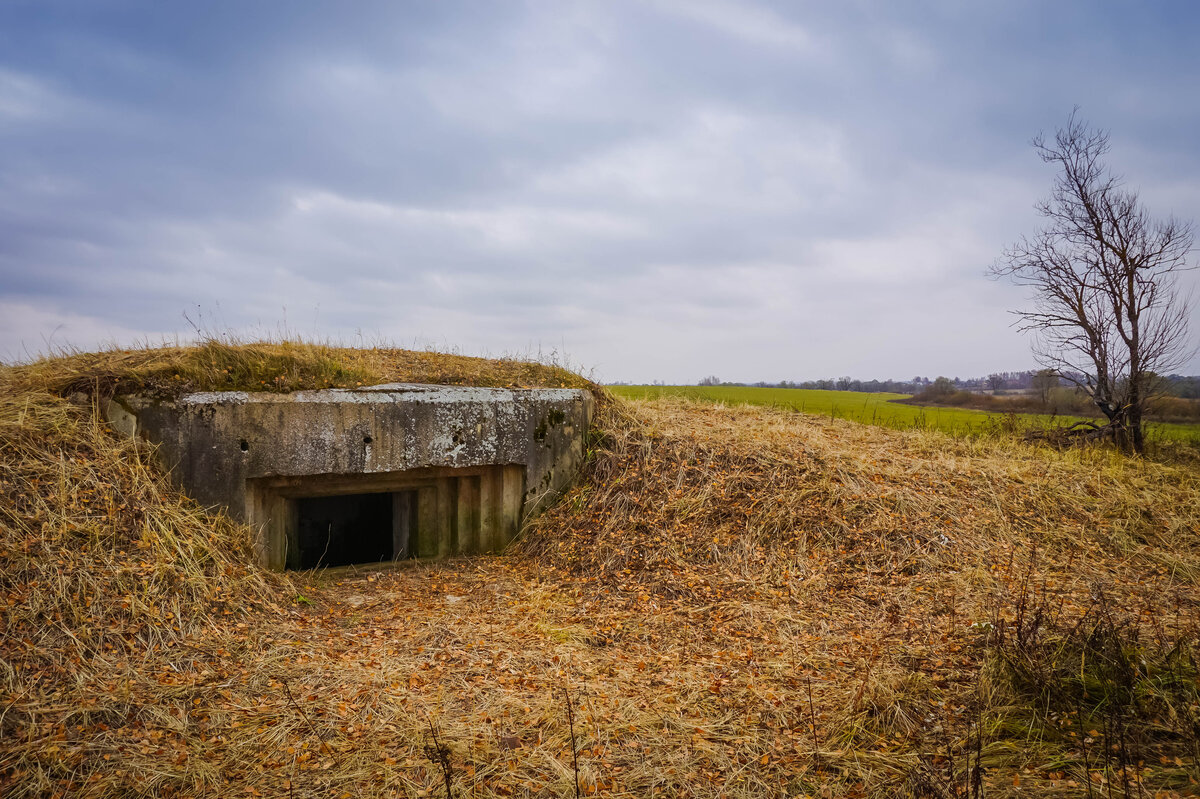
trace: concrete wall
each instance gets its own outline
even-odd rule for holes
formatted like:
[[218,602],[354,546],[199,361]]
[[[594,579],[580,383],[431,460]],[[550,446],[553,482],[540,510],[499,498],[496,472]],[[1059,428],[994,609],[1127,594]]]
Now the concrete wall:
[[171,403],[133,396],[116,398],[107,405],[107,416],[114,429],[152,441],[174,480],[199,503],[219,507],[259,528],[258,552],[263,564],[278,569],[288,566],[289,517],[297,497],[355,493],[417,491],[423,526],[438,526],[437,538],[427,531],[420,537],[420,557],[499,549],[516,534],[522,520],[542,507],[573,480],[583,460],[594,400],[588,391],[563,389],[500,389],[392,384],[352,390],[328,390],[278,394],[235,392],[194,393]]

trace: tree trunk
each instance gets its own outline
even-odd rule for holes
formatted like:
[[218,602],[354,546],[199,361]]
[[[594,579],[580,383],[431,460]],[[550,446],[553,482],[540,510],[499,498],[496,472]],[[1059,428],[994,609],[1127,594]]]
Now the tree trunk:
[[1112,441],[1123,451],[1127,453],[1132,452],[1132,446],[1127,411],[1125,408],[1119,408],[1110,417],[1110,423],[1109,428]]
[[1130,446],[1126,449],[1140,455],[1144,453],[1145,445],[1141,402],[1132,402],[1127,413],[1127,434]]

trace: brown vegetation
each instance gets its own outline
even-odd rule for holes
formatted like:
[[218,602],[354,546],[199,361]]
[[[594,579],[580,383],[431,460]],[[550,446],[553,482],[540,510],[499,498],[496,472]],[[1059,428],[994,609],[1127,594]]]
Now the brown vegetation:
[[565,368],[521,359],[490,359],[432,352],[382,348],[358,349],[300,342],[240,342],[224,339],[209,339],[196,346],[116,350],[45,357],[31,363],[7,368],[5,380],[10,390],[37,390],[65,397],[75,392],[106,395],[139,391],[171,398],[190,391],[231,390],[286,392],[310,389],[343,388],[387,382],[401,382],[498,387],[589,387],[591,383]]
[[[917,405],[958,407],[999,413],[1046,414],[1065,416],[1080,416],[1099,419],[1104,417],[1085,392],[1070,388],[1055,388],[1047,392],[1044,399],[1034,394],[1005,393],[993,394],[957,390],[949,392],[926,390],[902,402]],[[1145,414],[1146,421],[1174,423],[1200,423],[1200,400],[1166,396],[1157,396],[1148,402]]]
[[[29,371],[0,372],[0,658],[0,792],[7,796],[565,796],[664,796],[894,796],[1055,795],[1187,794],[1197,786],[1195,660],[1200,544],[1200,474],[1182,467],[1125,458],[1105,448],[1059,452],[1001,437],[964,440],[924,431],[897,432],[767,408],[729,408],[680,400],[606,404],[584,480],[506,555],[434,562],[387,570],[267,575],[247,565],[248,530],[205,514],[167,486],[144,449],[112,437],[85,407],[33,386]],[[58,392],[80,389],[82,380],[55,379]]]

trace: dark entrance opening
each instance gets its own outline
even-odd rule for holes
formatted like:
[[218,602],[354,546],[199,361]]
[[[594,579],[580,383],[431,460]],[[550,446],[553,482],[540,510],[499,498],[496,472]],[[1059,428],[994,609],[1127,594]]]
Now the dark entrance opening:
[[415,502],[411,501],[411,492],[387,492],[300,498],[296,499],[296,544],[298,552],[295,568],[307,569],[379,562],[407,556]]
[[266,560],[274,569],[303,570],[499,551],[514,538],[520,526],[525,498],[525,467],[519,463],[466,468],[433,467],[381,474],[323,475],[276,477],[247,480],[247,514],[260,529],[258,544]]

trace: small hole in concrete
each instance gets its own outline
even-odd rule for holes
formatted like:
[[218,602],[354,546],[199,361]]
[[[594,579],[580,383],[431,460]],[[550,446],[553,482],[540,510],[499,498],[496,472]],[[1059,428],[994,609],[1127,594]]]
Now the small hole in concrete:
[[363,437],[363,443],[366,444],[370,444],[374,441],[373,440],[372,436],[368,435],[367,435]]
[[247,452],[249,449],[249,444],[246,439],[242,439],[239,444],[241,452]]

